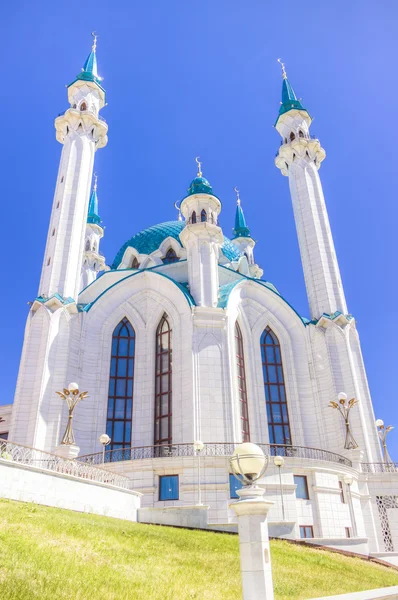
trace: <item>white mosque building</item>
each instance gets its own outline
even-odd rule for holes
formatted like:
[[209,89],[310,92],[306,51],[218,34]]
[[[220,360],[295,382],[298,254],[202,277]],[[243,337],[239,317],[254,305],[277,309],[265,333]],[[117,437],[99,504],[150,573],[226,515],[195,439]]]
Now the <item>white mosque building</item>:
[[[101,434],[107,432],[111,439],[103,466],[131,477],[145,507],[157,508],[202,506],[213,528],[235,528],[235,516],[228,506],[236,494],[236,480],[231,476],[228,457],[242,440],[259,444],[270,457],[268,470],[262,480],[267,498],[276,501],[269,514],[270,534],[371,554],[398,562],[398,469],[382,456],[355,319],[348,311],[319,174],[325,152],[319,140],[310,135],[311,117],[296,96],[283,68],[282,100],[275,126],[282,139],[274,164],[288,180],[296,225],[309,304],[309,318],[302,317],[272,283],[262,278],[263,270],[256,262],[255,245],[238,198],[233,238],[228,240],[218,223],[223,204],[200,168],[180,204],[180,219],[157,224],[135,234],[122,245],[115,258],[107,264],[99,248],[104,232],[93,174],[96,152],[107,145],[108,126],[100,114],[106,95],[97,71],[95,42],[82,71],[68,87],[68,109],[55,120],[56,136],[62,147],[38,294],[28,314],[14,405],[0,408],[3,432],[12,442],[56,453],[67,422],[67,408],[55,392],[74,380],[90,395],[75,409],[74,428],[80,461],[102,463]],[[328,404],[342,392],[357,400],[347,422]],[[195,450],[194,441],[203,441],[203,450]]]

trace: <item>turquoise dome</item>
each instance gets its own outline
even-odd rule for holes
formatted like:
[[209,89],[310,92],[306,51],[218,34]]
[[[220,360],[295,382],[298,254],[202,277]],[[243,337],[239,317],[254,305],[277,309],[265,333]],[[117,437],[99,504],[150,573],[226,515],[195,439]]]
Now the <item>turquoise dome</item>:
[[210,184],[207,179],[202,176],[198,176],[193,179],[188,190],[188,195],[192,195],[200,193],[213,194],[212,188]]
[[[150,254],[159,248],[162,242],[168,237],[172,237],[182,246],[179,235],[185,225],[185,221],[169,221],[148,228],[136,234],[123,245],[117,254],[111,268],[116,270],[121,263],[125,252],[128,247],[132,247],[136,249],[139,254]],[[228,238],[224,236],[224,242],[221,249],[225,257],[230,261],[238,260],[240,257],[240,252],[232,242]]]

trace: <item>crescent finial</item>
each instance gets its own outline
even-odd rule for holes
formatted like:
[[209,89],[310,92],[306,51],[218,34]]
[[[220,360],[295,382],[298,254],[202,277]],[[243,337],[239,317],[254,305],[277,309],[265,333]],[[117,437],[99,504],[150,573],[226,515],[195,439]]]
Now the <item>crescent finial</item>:
[[98,37],[95,31],[94,30],[91,34],[93,38],[92,52],[96,50],[97,40]]
[[237,205],[240,206],[240,193],[237,187],[235,185],[234,190],[235,191],[237,198]]
[[198,171],[197,175],[198,177],[202,177],[202,172],[201,170],[202,162],[199,161],[199,157],[198,155],[195,159],[196,162],[198,166]]
[[279,57],[277,60],[277,62],[281,65],[282,71],[282,75],[283,79],[287,79],[286,68],[285,70],[285,65]]

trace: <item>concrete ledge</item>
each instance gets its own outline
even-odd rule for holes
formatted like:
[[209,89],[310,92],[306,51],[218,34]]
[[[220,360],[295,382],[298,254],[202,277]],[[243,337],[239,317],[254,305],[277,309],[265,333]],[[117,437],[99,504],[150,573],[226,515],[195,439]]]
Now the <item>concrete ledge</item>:
[[312,600],[371,600],[398,599],[398,586],[391,586],[393,587],[382,588],[371,590],[346,594],[315,598]]
[[200,505],[193,505],[189,506],[175,506],[167,507],[145,508],[139,508],[137,512],[137,520],[142,523],[183,527],[199,529],[207,529],[208,511],[209,507]]

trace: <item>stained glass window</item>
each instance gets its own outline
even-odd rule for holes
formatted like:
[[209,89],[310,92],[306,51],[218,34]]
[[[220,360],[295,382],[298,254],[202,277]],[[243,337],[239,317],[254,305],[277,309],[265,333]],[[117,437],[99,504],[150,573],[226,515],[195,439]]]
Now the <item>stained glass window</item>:
[[111,439],[111,443],[109,449],[114,449],[131,446],[131,435],[133,400],[134,365],[135,349],[135,333],[132,326],[125,316],[115,328],[112,339],[111,361],[108,398],[107,429],[107,433]]
[[156,358],[155,381],[155,416],[154,439],[154,444],[168,444],[172,442],[172,345],[171,328],[166,314],[164,314],[158,326],[156,333]]
[[266,403],[270,444],[291,445],[291,437],[286,397],[283,369],[280,346],[278,338],[268,326],[264,331],[261,337],[261,348],[264,386]]
[[242,442],[246,442],[250,441],[250,436],[248,412],[247,393],[245,370],[245,366],[242,334],[238,323],[236,321],[235,330],[235,346],[237,366],[238,390],[239,397],[240,413],[242,437]]

